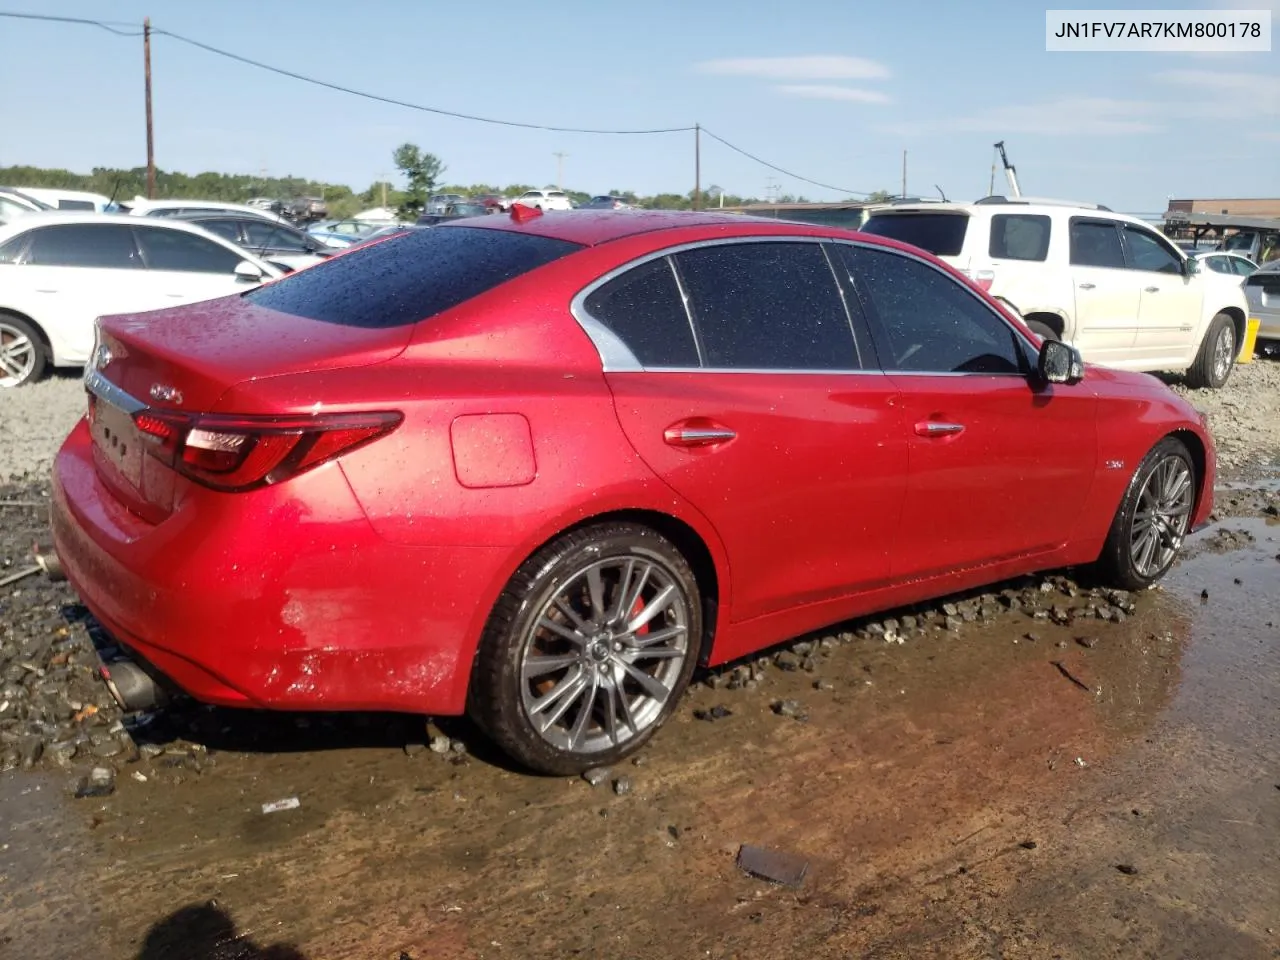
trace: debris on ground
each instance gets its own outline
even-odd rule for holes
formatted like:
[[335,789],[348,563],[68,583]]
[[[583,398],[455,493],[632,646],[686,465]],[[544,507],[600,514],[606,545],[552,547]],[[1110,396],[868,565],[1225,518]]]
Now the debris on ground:
[[621,796],[628,794],[632,788],[632,782],[629,777],[623,776],[613,781],[613,790],[616,795]]
[[795,888],[802,886],[809,867],[809,861],[802,856],[782,851],[744,844],[740,847],[737,857],[737,866],[744,872],[757,878]]
[[597,767],[586,770],[582,774],[582,779],[593,787],[599,786],[611,777],[611,770],[606,767]]
[[776,700],[771,706],[772,711],[779,716],[792,718],[798,720],[807,720],[807,714],[799,701],[792,699]]
[[93,769],[89,775],[81,781],[75,793],[75,797],[79,799],[111,796],[115,789],[115,772],[108,767],[98,767]]
[[724,719],[732,716],[732,711],[724,705],[715,705],[708,709],[696,709],[693,714],[696,719],[704,721],[714,721]]
[[1059,673],[1068,680],[1083,691],[1090,693],[1094,692],[1091,687],[1073,674],[1060,660],[1051,661],[1051,665],[1056,668]]
[[300,800],[296,797],[291,797],[276,801],[262,804],[262,813],[265,814],[300,808]]
[[1139,871],[1137,867],[1131,864],[1126,863],[1116,864],[1116,869],[1121,873],[1128,876],[1136,875]]

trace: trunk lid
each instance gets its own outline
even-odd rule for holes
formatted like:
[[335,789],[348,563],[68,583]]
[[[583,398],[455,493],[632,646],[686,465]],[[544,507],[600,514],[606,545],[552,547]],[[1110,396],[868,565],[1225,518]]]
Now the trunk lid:
[[190,482],[146,451],[148,442],[133,418],[143,409],[205,414],[214,410],[220,397],[237,384],[261,378],[383,363],[404,351],[414,326],[366,327],[314,320],[264,308],[236,296],[203,303],[141,314],[104,317],[88,376],[92,394],[89,413],[95,464],[102,480],[131,511],[152,522],[159,522],[171,513]]

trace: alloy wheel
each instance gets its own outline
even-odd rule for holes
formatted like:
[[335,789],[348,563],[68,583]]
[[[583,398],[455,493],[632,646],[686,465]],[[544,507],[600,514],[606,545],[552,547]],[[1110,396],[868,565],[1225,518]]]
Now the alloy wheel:
[[1234,328],[1229,324],[1224,324],[1214,345],[1213,366],[1214,380],[1220,383],[1224,381],[1228,375],[1232,364],[1235,341]]
[[30,378],[34,370],[37,358],[37,352],[34,344],[24,331],[0,320],[0,387],[12,387],[20,385]]
[[679,683],[690,650],[688,605],[677,579],[663,564],[647,557],[631,555],[594,561],[573,573],[546,602],[524,639],[519,659],[523,709],[537,735],[555,748],[576,753],[602,752],[626,743],[656,724]]
[[1139,494],[1131,526],[1130,555],[1134,568],[1141,577],[1154,578],[1162,574],[1172,562],[1186,534],[1193,505],[1193,485],[1190,467],[1182,457],[1170,455],[1159,461],[1147,476]]

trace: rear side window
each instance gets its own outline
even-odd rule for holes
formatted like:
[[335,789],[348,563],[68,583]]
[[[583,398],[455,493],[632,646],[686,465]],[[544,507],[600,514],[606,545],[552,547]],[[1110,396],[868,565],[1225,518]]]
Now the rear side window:
[[11,264],[15,263],[25,247],[28,238],[28,234],[21,234],[0,246],[0,264]]
[[209,232],[238,244],[240,241],[239,226],[237,222],[232,220],[210,220],[208,221],[197,221],[197,225]]
[[243,221],[246,245],[250,249],[266,249],[305,252],[307,248],[304,237],[282,225],[263,220]]
[[644,367],[698,367],[699,358],[688,316],[670,262],[664,257],[640,265],[613,279],[590,294],[583,305],[590,317],[605,326],[622,341]]
[[154,270],[220,274],[231,275],[243,258],[235,252],[204,237],[177,229],[168,229],[157,226],[141,226],[135,228],[147,265]]
[[1072,265],[1114,268],[1122,268],[1126,266],[1118,232],[1113,223],[1100,221],[1072,220],[1070,227],[1070,261]]
[[415,230],[338,256],[323,265],[298,272],[243,294],[249,301],[266,308],[327,323],[368,328],[386,328],[414,323],[453,307],[507,281],[552,262],[582,248],[572,242],[497,229],[443,226],[425,230]]
[[34,232],[26,260],[33,265],[91,268],[132,269],[142,267],[130,227],[126,225],[106,224],[69,224],[44,227]]
[[1046,261],[1051,229],[1051,218],[1043,215],[1009,214],[1000,214],[992,217],[989,247],[989,256],[996,259],[1007,259],[1025,261]]
[[968,214],[932,213],[906,213],[898,214],[872,215],[863,227],[863,231],[913,245],[937,256],[957,256],[962,251],[969,221]]
[[850,323],[834,276],[820,244],[804,242],[761,242],[707,246],[680,252],[675,257],[690,301],[705,368],[814,370],[844,370],[860,368]]

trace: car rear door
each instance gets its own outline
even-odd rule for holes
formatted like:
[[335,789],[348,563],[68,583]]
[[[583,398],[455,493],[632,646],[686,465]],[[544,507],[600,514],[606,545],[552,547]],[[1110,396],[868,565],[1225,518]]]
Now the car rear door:
[[640,262],[578,300],[578,314],[604,345],[606,373],[623,431],[651,469],[711,521],[727,552],[732,575],[731,620],[741,621],[883,585],[889,574],[889,551],[903,501],[907,439],[901,434],[893,384],[873,365],[864,336],[856,337],[839,287],[821,243],[774,241],[709,243]]
[[909,451],[907,494],[892,557],[894,581],[926,578],[1045,552],[1066,543],[1093,481],[1097,455],[1096,400],[1087,386],[1034,385],[1029,377],[1031,348],[1011,324],[966,285],[929,262],[898,251],[840,243],[839,250],[865,310],[881,362],[900,391],[901,426]]
[[33,231],[20,269],[23,288],[30,292],[34,316],[54,342],[55,351],[62,363],[86,362],[93,347],[94,321],[98,316],[151,309],[158,305],[128,224],[79,223],[42,226]]
[[1127,269],[1118,222],[1101,218],[1071,217],[1069,224],[1069,246],[1070,272],[1074,290],[1074,321],[1072,334],[1069,338],[1088,362],[1104,364],[1132,361],[1137,332],[1141,288],[1140,279]]
[[[1164,361],[1183,362],[1198,348],[1195,336],[1202,318],[1205,280],[1187,275],[1181,258],[1169,242],[1154,232],[1132,224],[1122,224],[1127,269],[1140,289],[1140,303],[1134,356],[1148,364]],[[1224,273],[1230,273],[1230,264],[1226,257],[1214,257],[1209,262],[1220,261]]]

